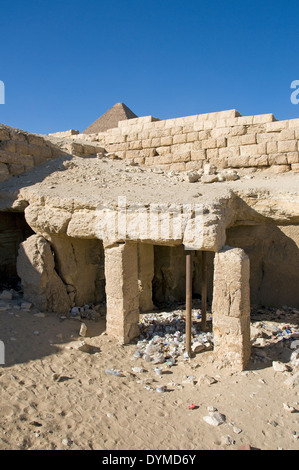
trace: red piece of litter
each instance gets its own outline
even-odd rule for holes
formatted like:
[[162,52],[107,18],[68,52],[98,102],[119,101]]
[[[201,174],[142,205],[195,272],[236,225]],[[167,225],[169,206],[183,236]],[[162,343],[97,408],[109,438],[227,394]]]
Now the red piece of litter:
[[192,409],[191,410],[195,409],[195,405],[193,404],[192,404],[188,406],[188,409]]

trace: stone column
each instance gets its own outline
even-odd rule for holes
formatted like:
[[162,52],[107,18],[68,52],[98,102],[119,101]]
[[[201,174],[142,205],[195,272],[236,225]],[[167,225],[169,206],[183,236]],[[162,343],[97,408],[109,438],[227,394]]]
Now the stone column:
[[117,244],[104,244],[105,256],[106,299],[107,307],[106,328],[107,334],[118,338],[121,343],[126,344],[139,334],[138,324],[139,316],[138,266],[137,243],[133,242],[128,242]]
[[214,284],[212,310],[213,316],[214,348],[214,352],[217,360],[223,365],[239,371],[244,369],[250,357],[251,348],[250,345],[250,315],[249,258],[242,249],[224,246],[221,251],[215,254],[214,267]]
[[150,244],[138,243],[138,274],[139,292],[140,312],[148,312],[154,308],[154,305],[152,299],[152,282],[154,275],[154,246]]

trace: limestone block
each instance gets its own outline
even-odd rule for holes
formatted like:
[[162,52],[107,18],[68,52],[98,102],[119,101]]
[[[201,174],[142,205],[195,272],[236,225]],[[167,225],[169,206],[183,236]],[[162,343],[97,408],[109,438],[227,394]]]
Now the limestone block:
[[217,148],[214,148],[210,149],[206,149],[206,154],[208,161],[213,161],[219,157],[219,149]]
[[268,169],[273,173],[285,173],[289,171],[290,171],[291,168],[290,165],[282,164],[278,165],[273,165]]
[[0,150],[0,162],[2,163],[15,164],[22,164],[24,165],[33,167],[34,165],[34,160],[32,156],[23,154],[9,152]]
[[237,136],[246,134],[247,130],[247,127],[244,125],[234,125],[234,127],[231,127],[230,134],[233,136]]
[[299,163],[299,152],[290,152],[288,153],[287,154],[287,162],[290,163],[288,164]]
[[278,147],[277,142],[267,142],[266,147],[266,153],[269,154],[273,154],[278,153]]
[[186,162],[186,171],[193,170],[201,169],[203,165],[203,160],[193,160],[195,161]]
[[223,127],[218,127],[214,129],[211,130],[211,136],[212,138],[216,138],[223,137],[223,136],[227,137],[231,135],[231,127],[227,127],[225,126]]
[[245,145],[256,144],[257,142],[257,135],[255,134],[248,134],[246,135],[242,135],[241,138],[241,145]]
[[143,131],[138,133],[138,140],[145,140],[149,138],[149,131],[147,130],[143,130]]
[[183,238],[183,242],[185,249],[192,250],[200,250],[217,252],[222,248],[225,243],[226,237],[226,228],[228,221],[229,211],[224,203],[223,206],[210,206],[206,209],[203,205],[198,204],[195,209],[194,217],[189,219],[186,224]]
[[277,142],[279,134],[276,132],[265,132],[257,134],[257,143],[270,142]]
[[214,284],[212,310],[213,314],[214,350],[216,358],[224,365],[229,365],[235,370],[244,370],[250,357],[250,299],[249,276],[249,258],[242,249],[225,246],[219,253],[216,253],[214,260]]
[[139,334],[138,324],[139,316],[138,267],[137,244],[133,242],[127,242],[122,244],[109,245],[105,245],[105,267],[106,289],[107,317],[107,333],[119,339],[119,341],[125,344],[127,343]]
[[163,135],[163,129],[157,128],[150,128],[149,131],[149,138],[153,139],[157,138],[161,138]]
[[227,145],[227,141],[226,137],[218,137],[217,140],[217,148],[219,148],[226,147]]
[[4,181],[10,177],[11,176],[10,173],[8,165],[4,163],[0,163],[0,181]]
[[191,151],[191,160],[195,160],[196,161],[201,160],[205,160],[206,158],[206,151],[204,150],[195,150]]
[[284,120],[284,121],[271,122],[266,124],[266,131],[269,132],[279,132],[284,129],[285,129],[289,126],[289,122],[288,120]]
[[249,166],[252,167],[261,167],[268,166],[269,164],[268,155],[256,155],[258,156],[250,157],[249,158]]
[[268,160],[270,165],[283,165],[288,163],[287,156],[287,154],[276,153],[272,153],[268,155]]
[[296,119],[291,119],[285,122],[289,123],[288,124],[288,127],[291,128],[297,128],[295,127],[299,128],[299,118],[294,118]]
[[211,136],[211,131],[206,130],[202,130],[198,132],[198,140],[206,140],[210,138]]
[[227,138],[227,146],[229,147],[234,146],[238,146],[242,145],[243,137],[245,136],[241,136],[237,135],[238,136],[231,136]]
[[183,132],[183,127],[181,126],[172,126],[170,129],[171,134],[169,135],[173,136],[178,134],[182,134]]
[[25,210],[25,217],[28,224],[35,232],[43,233],[45,232],[52,233],[62,233],[66,232],[68,224],[71,218],[71,213],[63,209],[47,206],[43,206],[36,204],[30,204]]
[[186,143],[184,144],[176,144],[172,145],[171,149],[172,153],[177,154],[184,153],[189,151],[194,150],[194,144],[190,143]]
[[202,141],[202,149],[208,149],[217,148],[217,140],[215,139],[210,138]]
[[271,113],[267,113],[269,114],[258,115],[254,115],[253,118],[253,124],[260,123],[266,123],[275,121],[275,118],[273,114]]
[[185,171],[186,169],[186,163],[184,162],[180,162],[182,163],[173,163],[171,167],[172,170],[175,171]]
[[161,137],[161,146],[171,146],[173,143],[173,138],[172,136],[168,136],[166,137]]
[[240,155],[240,147],[236,146],[232,147],[220,148],[219,151],[219,156],[220,158],[224,158],[235,157]]
[[151,141],[151,147],[160,147],[161,145],[161,138],[153,138]]
[[282,130],[278,136],[278,140],[281,141],[294,140],[295,138],[295,130],[293,129],[285,129],[287,130]]
[[13,164],[9,164],[8,167],[9,167],[9,171],[12,176],[16,176],[24,173],[25,171],[25,166],[23,165]]
[[165,164],[171,164],[173,161],[173,155],[171,153],[167,153],[167,154],[161,156],[155,157],[155,161],[160,165],[160,164],[164,165]]
[[0,141],[7,140],[11,139],[10,138],[10,134],[8,129],[6,128],[0,127]]
[[141,150],[142,148],[142,142],[141,140],[138,140],[130,142],[129,149],[130,150]]
[[278,141],[278,152],[294,152],[298,150],[297,140],[288,140],[284,141]]
[[198,140],[194,142],[193,142],[192,146],[192,150],[198,151],[196,150],[202,150],[202,141]]
[[187,142],[193,142],[197,140],[198,140],[198,132],[189,132],[187,135]]
[[20,245],[17,261],[17,271],[22,283],[25,298],[34,304],[38,308],[43,311],[56,312],[62,314],[68,313],[70,309],[70,302],[66,287],[56,272],[53,254],[49,243],[41,236],[37,235],[33,235]]
[[190,161],[191,157],[191,152],[189,151],[184,151],[186,152],[174,153],[173,154],[173,162],[186,162]]
[[138,133],[136,132],[132,132],[132,131],[130,128],[128,135],[127,133],[127,137],[126,141],[129,142],[136,141],[138,138]]
[[241,156],[251,156],[260,154],[260,150],[259,149],[258,144],[254,144],[252,145],[240,146],[240,152]]
[[63,282],[68,286],[69,296],[77,306],[82,306],[86,304],[97,303],[103,301],[105,297],[104,255],[102,241],[95,239],[83,239],[70,237],[64,234],[51,234],[46,236],[55,254],[55,258],[56,270]]
[[143,140],[142,141],[142,147],[143,149],[148,148],[150,148],[152,144],[151,143],[152,139],[145,139]]
[[165,155],[171,153],[171,146],[160,146],[162,147],[157,147],[156,150],[159,155]]
[[14,141],[10,140],[3,140],[5,141],[0,141],[0,147],[1,149],[6,151],[15,153],[16,151],[16,146]]
[[217,122],[216,120],[212,120],[208,119],[210,120],[205,120],[204,123],[204,129],[212,129],[216,127],[217,126]]
[[173,142],[174,146],[176,144],[183,144],[187,142],[187,134],[178,134],[173,136]]

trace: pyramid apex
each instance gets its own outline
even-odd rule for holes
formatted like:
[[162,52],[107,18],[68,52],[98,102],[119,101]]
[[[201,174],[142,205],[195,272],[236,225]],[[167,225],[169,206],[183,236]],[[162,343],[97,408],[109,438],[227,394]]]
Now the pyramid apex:
[[85,134],[104,132],[108,129],[118,127],[118,122],[139,117],[133,113],[123,102],[118,102],[113,105],[108,111],[101,116],[93,123],[86,129],[82,132]]

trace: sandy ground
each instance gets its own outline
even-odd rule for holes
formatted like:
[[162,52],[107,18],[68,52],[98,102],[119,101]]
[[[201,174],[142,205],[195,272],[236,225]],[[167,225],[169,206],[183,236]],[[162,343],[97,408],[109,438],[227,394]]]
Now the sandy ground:
[[[253,356],[246,371],[235,373],[217,367],[213,360],[213,351],[202,353],[187,361],[181,360],[173,367],[164,366],[161,378],[154,371],[156,365],[144,362],[142,358],[134,359],[136,344],[121,346],[105,334],[105,317],[98,321],[84,320],[88,328],[88,337],[79,337],[80,321],[70,318],[61,318],[55,314],[36,315],[37,310],[24,311],[15,308],[14,301],[7,310],[0,311],[0,337],[5,345],[5,365],[0,367],[0,450],[25,449],[58,450],[62,449],[83,450],[237,450],[243,444],[249,444],[254,448],[264,450],[282,449],[299,450],[299,405],[298,388],[289,388],[283,383],[293,372],[276,372],[272,366],[272,360],[282,360],[285,351],[283,341],[271,344],[271,340]],[[226,417],[225,423],[215,427],[205,422],[202,417],[209,415],[208,407],[213,407]],[[77,351],[74,346],[83,340],[92,347],[89,352]],[[109,375],[105,372],[106,368],[121,370],[123,377]],[[210,384],[198,378],[206,374],[216,380]],[[142,366],[146,371],[134,374],[132,367]],[[166,386],[165,393],[158,393],[155,388],[162,385]],[[196,377],[192,383],[185,383],[188,376]],[[293,413],[286,409],[286,405],[293,407]],[[54,380],[53,374],[59,374],[59,380]],[[196,405],[193,410],[187,408],[192,404]]]

